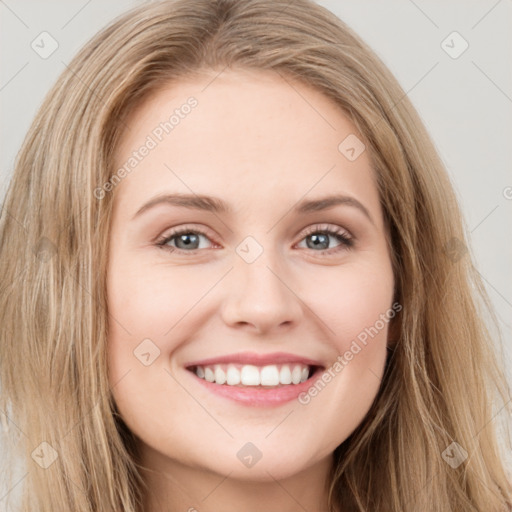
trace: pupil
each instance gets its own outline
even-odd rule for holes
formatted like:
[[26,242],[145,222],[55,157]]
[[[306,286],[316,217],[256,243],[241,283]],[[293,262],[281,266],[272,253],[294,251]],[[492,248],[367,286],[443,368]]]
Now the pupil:
[[[184,245],[185,248],[189,247],[198,241],[198,237],[196,234],[190,233],[186,233],[179,236],[176,243],[177,243],[178,248],[182,248],[183,247],[179,247],[179,243],[182,242],[186,245]],[[193,247],[196,248],[198,247]]]
[[329,243],[328,236],[325,234],[314,234],[309,236],[312,241],[312,245],[310,245],[308,241],[308,247],[311,248],[317,248],[321,245],[323,245],[322,249],[324,249],[328,248],[328,241]]

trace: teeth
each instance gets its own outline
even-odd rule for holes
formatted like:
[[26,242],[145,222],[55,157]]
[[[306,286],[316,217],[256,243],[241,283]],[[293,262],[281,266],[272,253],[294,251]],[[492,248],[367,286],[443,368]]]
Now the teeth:
[[[229,365],[227,371],[227,384],[230,385],[236,385],[240,384],[241,380],[241,378],[240,371],[233,365]],[[202,367],[198,367],[199,370]],[[199,373],[195,372],[200,376]]]
[[266,366],[261,369],[261,385],[268,386],[275,386],[279,384],[279,371],[275,365]]
[[252,365],[246,365],[242,367],[241,374],[241,383],[246,386],[256,386],[260,385],[260,373],[257,367]]
[[[204,377],[206,381],[211,382],[215,382],[215,375],[212,369],[208,367],[207,367],[204,369],[205,375]],[[197,375],[197,370],[196,373]]]
[[293,369],[292,374],[292,383],[295,384],[299,384],[301,380],[302,370],[300,366],[296,365]]
[[214,372],[215,378],[215,382],[218,384],[224,384],[226,381],[226,375],[222,368],[218,365],[217,365]]
[[280,371],[279,378],[281,384],[291,384],[292,382],[292,376],[290,368],[288,365],[283,365]]
[[197,366],[194,371],[198,377],[210,382],[221,385],[225,384],[231,386],[243,385],[244,386],[274,386],[294,384],[295,385],[305,381],[309,378],[310,372],[310,366],[299,364],[268,365],[261,367],[250,365],[238,365],[234,364],[224,365],[218,364],[210,366]]

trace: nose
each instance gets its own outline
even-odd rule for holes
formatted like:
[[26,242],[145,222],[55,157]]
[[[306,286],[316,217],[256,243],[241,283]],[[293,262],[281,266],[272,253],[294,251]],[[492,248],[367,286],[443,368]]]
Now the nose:
[[303,314],[303,303],[294,290],[293,279],[286,270],[276,264],[275,258],[266,257],[270,251],[265,251],[255,262],[249,263],[235,255],[234,269],[230,272],[224,301],[221,309],[224,322],[231,327],[238,328],[242,327],[251,331],[262,334],[285,328],[290,328],[298,323]]

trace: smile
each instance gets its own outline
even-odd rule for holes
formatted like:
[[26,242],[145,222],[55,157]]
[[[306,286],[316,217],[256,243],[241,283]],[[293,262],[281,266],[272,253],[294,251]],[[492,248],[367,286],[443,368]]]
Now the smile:
[[238,352],[215,357],[187,362],[184,366],[188,374],[192,376],[193,380],[208,393],[247,406],[273,407],[281,405],[296,399],[300,393],[306,391],[321,374],[325,368],[323,361],[296,354],[280,352],[269,353],[265,354],[253,352]]
[[295,363],[293,364],[279,364],[260,366],[253,365],[229,364],[219,364],[203,366],[197,366],[190,368],[199,378],[211,383],[230,386],[251,386],[274,387],[290,385],[297,385],[307,380],[311,374],[315,371],[316,367],[308,365]]

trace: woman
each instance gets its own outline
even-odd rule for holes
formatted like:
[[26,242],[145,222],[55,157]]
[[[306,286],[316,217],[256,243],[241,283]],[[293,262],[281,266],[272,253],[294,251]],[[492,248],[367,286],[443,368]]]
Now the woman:
[[480,301],[486,296],[467,254],[453,250],[465,244],[460,214],[447,175],[416,112],[391,74],[365,44],[333,14],[309,1],[174,0],[141,7],[116,20],[84,47],[48,95],[25,140],[3,208],[1,223],[1,363],[2,409],[21,437],[13,455],[23,456],[27,469],[22,510],[81,511],[240,510],[421,511],[501,511],[511,507],[512,489],[497,439],[497,412],[511,395],[482,319]]

